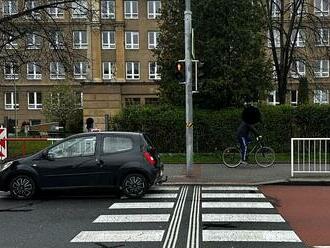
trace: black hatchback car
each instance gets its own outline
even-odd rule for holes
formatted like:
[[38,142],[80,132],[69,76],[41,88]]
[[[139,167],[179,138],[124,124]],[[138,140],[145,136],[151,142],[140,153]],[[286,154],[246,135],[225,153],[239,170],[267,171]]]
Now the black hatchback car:
[[99,188],[112,187],[118,189],[127,196],[137,198],[143,196],[150,186],[156,183],[163,181],[163,165],[160,161],[159,154],[146,134],[141,133],[125,132],[99,132],[97,133],[85,133],[71,136],[49,147],[34,155],[24,158],[11,161],[4,164],[0,171],[0,190],[5,191],[10,191],[11,196],[17,199],[29,199],[33,197],[38,190],[55,189],[92,188]]

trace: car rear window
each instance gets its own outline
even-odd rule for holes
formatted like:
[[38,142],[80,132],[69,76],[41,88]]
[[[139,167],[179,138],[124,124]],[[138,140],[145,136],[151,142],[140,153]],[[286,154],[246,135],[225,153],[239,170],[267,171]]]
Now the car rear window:
[[113,153],[130,150],[133,148],[133,140],[132,142],[131,138],[126,137],[114,136],[109,136],[104,138],[103,147],[103,153]]

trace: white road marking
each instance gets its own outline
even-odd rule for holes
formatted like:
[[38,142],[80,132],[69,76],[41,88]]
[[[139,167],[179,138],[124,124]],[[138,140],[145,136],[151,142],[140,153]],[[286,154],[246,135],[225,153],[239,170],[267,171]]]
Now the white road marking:
[[202,193],[202,198],[265,198],[265,196],[263,194],[259,193]]
[[301,242],[297,235],[292,231],[287,231],[265,230],[203,230],[203,241],[222,241],[227,242],[231,241],[240,242],[255,242],[259,241],[264,242]]
[[191,206],[189,222],[188,233],[187,239],[186,248],[198,248],[199,246],[199,221],[200,201],[200,195],[201,187],[199,186],[195,186],[194,189],[192,201]]
[[123,203],[115,203],[108,208],[111,209],[140,209],[138,208],[144,209],[148,209],[150,208],[157,209],[155,208],[160,209],[165,208],[165,209],[174,207],[174,202],[127,202]]
[[139,242],[152,241],[156,241],[160,242],[162,240],[165,230],[138,230],[140,231],[132,230],[128,230],[126,231],[84,231],[80,232],[77,236],[72,239],[71,242]]
[[135,214],[133,215],[100,215],[97,219],[92,222],[95,223],[118,223],[137,222],[165,222],[169,221],[170,215],[171,214]]
[[213,191],[217,190],[226,191],[245,190],[259,191],[257,187],[253,187],[245,186],[247,187],[241,186],[203,186],[202,189],[204,191]]
[[152,187],[148,190],[153,191],[157,190],[162,191],[173,191],[177,190],[176,191],[180,189],[180,187],[170,186],[154,186]]
[[159,198],[163,199],[167,198],[165,199],[173,198],[177,198],[177,194],[175,193],[173,194],[147,194],[143,196],[143,198],[148,199],[155,199]]
[[268,202],[202,202],[202,208],[273,208],[273,206]]
[[171,248],[175,247],[178,235],[179,229],[180,231],[180,226],[183,212],[188,190],[188,186],[185,186],[181,189],[180,194],[177,203],[175,207],[169,227],[167,233],[163,246],[163,248]]
[[278,214],[202,214],[202,221],[205,222],[285,222],[285,220]]

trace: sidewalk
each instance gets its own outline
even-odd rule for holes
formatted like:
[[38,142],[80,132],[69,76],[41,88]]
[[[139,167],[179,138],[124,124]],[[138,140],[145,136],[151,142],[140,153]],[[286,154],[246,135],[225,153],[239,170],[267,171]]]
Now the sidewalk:
[[164,175],[168,176],[168,181],[163,184],[217,184],[240,185],[256,185],[280,183],[330,183],[330,174],[325,175],[308,176],[296,175],[291,178],[291,164],[276,164],[268,168],[262,168],[255,165],[240,166],[236,168],[228,168],[224,165],[216,164],[194,164],[192,171],[191,176],[187,176],[186,164],[164,164]]

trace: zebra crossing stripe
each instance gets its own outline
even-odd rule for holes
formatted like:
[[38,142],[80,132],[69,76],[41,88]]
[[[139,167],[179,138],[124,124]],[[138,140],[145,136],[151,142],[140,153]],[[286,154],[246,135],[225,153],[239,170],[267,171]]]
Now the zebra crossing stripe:
[[239,190],[254,191],[258,191],[258,189],[257,187],[241,186],[203,186],[202,189],[204,191],[213,191],[217,190],[222,191],[232,191]]
[[285,220],[278,214],[202,214],[202,221],[205,222],[285,222]]
[[167,198],[165,199],[173,198],[177,198],[177,194],[175,193],[173,194],[147,194],[143,196],[143,198],[148,199],[155,199],[159,198],[163,199]]
[[268,202],[202,202],[202,208],[273,208],[273,206]]
[[259,193],[202,193],[202,198],[265,198],[265,196],[263,194]]
[[266,230],[203,230],[203,241],[214,241],[221,242],[219,241],[228,242],[259,242],[301,242],[297,235],[292,231],[288,231]]
[[174,206],[174,202],[126,202],[122,203],[115,203],[108,208],[111,209],[137,209],[139,208],[144,209],[148,209],[152,208],[157,209],[164,209],[173,208]]
[[133,223],[140,222],[165,222],[169,221],[170,215],[171,214],[135,214],[133,215],[100,215],[97,219],[92,222],[95,223],[120,223],[135,222]]
[[162,241],[163,236],[165,231],[163,230],[138,230],[140,231],[132,230],[125,231],[83,231],[81,232],[69,242],[137,242],[154,241],[158,241],[158,242]]
[[157,191],[155,190],[164,191],[175,191],[179,190],[180,187],[170,186],[154,186],[148,190],[151,191]]

